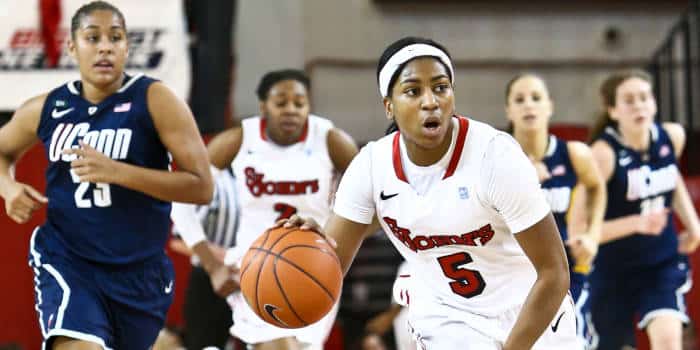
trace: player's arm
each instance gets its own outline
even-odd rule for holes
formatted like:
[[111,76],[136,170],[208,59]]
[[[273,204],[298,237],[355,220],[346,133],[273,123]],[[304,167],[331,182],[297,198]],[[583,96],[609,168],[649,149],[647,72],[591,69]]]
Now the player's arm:
[[225,169],[229,167],[239,151],[242,143],[243,136],[241,127],[233,127],[218,134],[208,143],[207,150],[210,162],[218,169]]
[[549,213],[540,221],[515,235],[517,241],[535,268],[537,275],[537,279],[531,289],[519,314],[518,318],[505,343],[503,349],[529,349],[546,329],[554,318],[556,312],[560,307],[569,287],[569,270],[563,245],[553,216]]
[[4,197],[6,213],[13,220],[18,223],[26,223],[31,217],[32,213],[49,200],[32,187],[15,180],[12,168],[15,163],[28,149],[38,141],[37,131],[43,106],[46,99],[46,94],[32,98],[24,103],[14,114],[10,121],[0,128],[0,196]]
[[[689,254],[693,253],[700,243],[700,221],[697,213],[694,208],[692,201],[682,176],[679,176],[674,195],[672,205],[674,211],[677,215],[685,228],[685,232],[679,237],[679,251],[685,254]],[[664,123],[663,127],[669,135],[673,145],[676,157],[680,158],[684,149],[686,136],[683,127],[676,123]]]
[[481,190],[477,193],[484,204],[491,206],[498,212],[533,265],[537,273],[536,281],[531,288],[517,319],[504,344],[503,350],[530,349],[553,319],[569,288],[569,269],[562,241],[548,204],[541,189],[536,171],[515,140],[504,134],[500,134],[491,140],[487,146],[481,167]]
[[[214,291],[221,296],[226,296],[239,289],[239,279],[237,266],[224,266],[224,253],[223,248],[215,246],[207,241],[202,225],[196,214],[196,210],[194,205],[183,203],[173,203],[171,214],[171,218],[174,224],[174,228],[179,234],[184,244],[180,244],[183,251],[193,253],[199,258],[201,267],[209,274],[211,283]],[[216,254],[219,249],[220,253]]]
[[332,213],[323,229],[314,219],[301,217],[294,215],[288,219],[282,220],[275,225],[281,225],[289,228],[297,226],[301,229],[307,229],[322,233],[334,248],[339,259],[344,276],[346,274],[363,241],[368,235],[368,230],[369,224],[360,223],[345,218],[337,214]]
[[[601,231],[600,244],[602,244],[629,236],[636,233],[651,234],[656,234],[660,233],[666,223],[667,213],[661,212],[642,216],[638,214],[630,215],[610,220],[604,220]],[[598,140],[591,147],[592,154],[604,183],[607,183],[614,173],[616,158],[613,150],[607,142]]]
[[342,270],[344,275],[346,275],[363,241],[369,235],[368,224],[358,223],[335,214],[332,214],[330,218],[327,222],[324,229],[328,237],[336,241],[337,246],[336,253],[340,261]]
[[285,222],[281,221],[286,227],[299,226],[315,230],[325,235],[335,247],[344,274],[347,272],[364,239],[375,231],[367,230],[375,217],[375,206],[372,196],[371,165],[370,149],[366,146],[350,163],[345,172],[339,185],[333,210],[323,229],[311,218],[301,218],[295,215]]
[[82,182],[115,184],[144,193],[164,201],[173,201],[202,204],[209,204],[213,194],[213,185],[206,150],[189,107],[162,83],[157,82],[150,85],[147,92],[148,108],[158,135],[177,165],[177,169],[173,171],[153,169],[134,165],[110,159],[90,146],[80,141],[81,148],[64,150],[64,154],[78,154],[79,158],[71,162],[72,169]]
[[567,145],[571,160],[579,182],[586,190],[586,212],[588,217],[587,228],[587,232],[580,234],[572,235],[567,243],[571,249],[572,253],[576,259],[577,269],[586,270],[591,263],[597,251],[598,243],[600,239],[602,225],[606,208],[607,196],[606,185],[601,176],[591,151],[589,147],[583,143],[579,142],[568,142]]
[[350,135],[340,129],[335,128],[328,131],[327,144],[329,155],[334,165],[335,170],[341,174],[345,171],[350,164],[352,160],[359,152],[357,145]]
[[209,272],[216,268],[223,263],[223,258],[217,259],[216,255],[208,241],[200,220],[197,216],[195,206],[191,204],[176,202],[172,204],[171,216],[174,226],[174,231],[178,232],[186,248],[199,257],[203,268]]

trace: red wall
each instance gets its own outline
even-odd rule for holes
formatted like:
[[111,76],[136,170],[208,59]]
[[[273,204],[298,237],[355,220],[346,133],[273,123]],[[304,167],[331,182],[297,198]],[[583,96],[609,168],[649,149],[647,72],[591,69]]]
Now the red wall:
[[[41,335],[34,306],[33,273],[28,265],[28,259],[29,239],[34,228],[45,220],[44,210],[35,214],[29,223],[19,225],[10,220],[4,212],[4,202],[0,197],[3,207],[0,216],[0,247],[3,247],[3,261],[0,265],[0,286],[5,286],[0,289],[0,344],[5,343],[15,342],[27,349],[40,349],[41,341]],[[45,185],[43,170],[46,166],[46,160],[43,153],[43,147],[35,146],[21,159],[16,168],[16,176],[20,181],[30,184],[43,193]]]

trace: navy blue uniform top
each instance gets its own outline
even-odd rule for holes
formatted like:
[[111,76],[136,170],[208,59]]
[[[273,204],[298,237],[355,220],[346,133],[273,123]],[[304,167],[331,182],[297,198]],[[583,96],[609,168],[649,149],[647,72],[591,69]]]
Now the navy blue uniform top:
[[[608,198],[605,220],[610,220],[636,214],[643,214],[660,211],[672,207],[672,201],[677,182],[680,178],[673,145],[667,133],[660,124],[656,123],[650,128],[651,140],[647,152],[639,152],[623,145],[621,137],[614,127],[607,127],[599,139],[609,144],[615,155],[614,171],[607,183]],[[658,236],[640,234],[636,233],[601,245],[595,261],[595,271],[603,274],[627,271],[652,266],[677,257],[678,241],[670,210],[667,225]]]
[[[554,217],[563,241],[565,242],[568,238],[567,217],[570,209],[573,190],[578,181],[576,174],[571,162],[566,141],[560,139],[553,135],[550,135],[546,152],[542,161],[546,166],[550,174],[550,178],[542,182],[541,186],[546,198],[550,205]],[[567,248],[567,254],[569,258],[570,268],[573,268],[575,264]]]
[[79,139],[115,160],[146,168],[167,170],[169,166],[169,156],[157,133],[147,106],[147,90],[154,80],[141,74],[132,77],[126,76],[123,86],[115,93],[96,105],[81,97],[81,85],[79,81],[70,82],[51,91],[48,95],[42,110],[37,134],[44,144],[47,158],[49,162],[46,172],[48,205],[46,222],[41,228],[41,233],[55,244],[58,251],[67,252],[95,262],[110,264],[124,264],[141,261],[162,253],[170,228],[170,203],[152,197],[148,195],[113,184],[80,183],[70,169],[70,162],[77,156],[61,154],[63,149],[72,147],[77,148]]

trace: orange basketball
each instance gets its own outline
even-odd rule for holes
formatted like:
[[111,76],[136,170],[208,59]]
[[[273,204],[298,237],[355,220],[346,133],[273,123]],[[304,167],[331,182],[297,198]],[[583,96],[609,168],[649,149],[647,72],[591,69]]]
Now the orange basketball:
[[241,290],[248,304],[257,315],[270,324],[284,328],[298,328],[307,326],[319,320],[329,312],[340,296],[342,281],[342,273],[339,260],[333,249],[321,235],[312,231],[281,227],[268,230],[255,241],[244,256],[241,267]]

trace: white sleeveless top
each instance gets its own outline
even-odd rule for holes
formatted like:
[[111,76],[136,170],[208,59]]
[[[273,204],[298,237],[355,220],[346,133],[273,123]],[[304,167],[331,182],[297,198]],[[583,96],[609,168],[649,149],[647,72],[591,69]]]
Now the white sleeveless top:
[[375,212],[383,229],[411,267],[411,299],[409,307],[428,307],[437,303],[484,316],[495,316],[523,303],[536,278],[535,270],[515,239],[514,233],[521,232],[541,220],[550,210],[541,190],[534,168],[514,139],[486,124],[462,117],[454,117],[453,143],[445,159],[428,167],[418,167],[409,163],[400,133],[396,132],[364,147],[345,172],[336,195],[334,213],[358,223],[370,223]]
[[319,224],[324,224],[330,213],[330,199],[335,169],[328,153],[327,138],[329,130],[333,128],[332,121],[310,114],[300,141],[289,146],[280,146],[268,139],[265,133],[265,120],[260,117],[253,117],[242,120],[243,140],[239,151],[231,165],[235,177],[239,203],[241,209],[239,227],[237,238],[237,251],[244,253],[255,239],[282,217],[288,217],[294,214],[314,218]]

